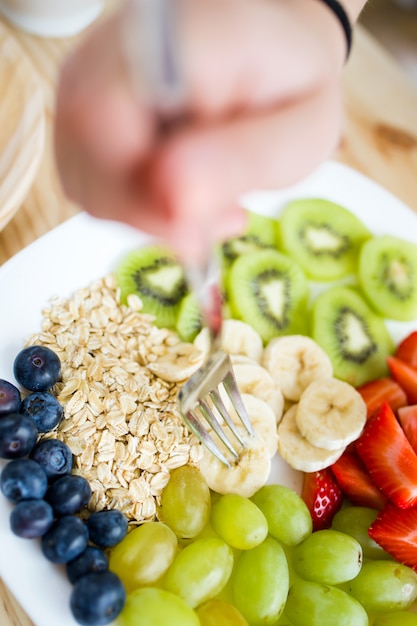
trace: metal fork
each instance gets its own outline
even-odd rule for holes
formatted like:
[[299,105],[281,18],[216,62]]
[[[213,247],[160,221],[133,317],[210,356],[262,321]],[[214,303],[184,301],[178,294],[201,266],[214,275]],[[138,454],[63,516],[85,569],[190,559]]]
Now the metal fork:
[[[221,462],[230,467],[231,463],[209,432],[209,426],[229,452],[233,460],[238,459],[239,453],[236,447],[244,447],[245,443],[237,427],[233,422],[222,397],[223,390],[248,434],[254,437],[254,432],[237,386],[230,357],[220,349],[222,310],[220,292],[217,284],[209,280],[214,261],[210,247],[211,242],[207,239],[206,261],[199,267],[188,265],[185,269],[187,278],[197,297],[205,323],[209,329],[211,346],[206,362],[181,389],[179,395],[179,408],[184,421],[190,430]],[[185,97],[185,89],[181,74],[176,37],[176,24],[175,0],[132,0],[122,25],[125,54],[133,85],[142,97],[145,92],[159,115],[159,132],[169,132],[183,119],[182,114]]]

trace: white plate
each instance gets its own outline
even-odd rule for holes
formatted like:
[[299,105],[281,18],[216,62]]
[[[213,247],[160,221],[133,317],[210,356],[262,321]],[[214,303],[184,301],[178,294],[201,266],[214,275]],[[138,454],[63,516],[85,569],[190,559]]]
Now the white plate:
[[[146,236],[120,224],[98,221],[81,213],[49,233],[25,249],[0,268],[0,291],[1,295],[0,322],[2,337],[0,345],[0,378],[13,380],[12,364],[26,337],[39,329],[42,309],[52,295],[68,296],[76,289],[87,285],[94,279],[102,276],[113,269],[120,258],[129,250],[148,241]],[[317,196],[338,202],[359,216],[374,234],[390,233],[417,242],[417,216],[401,202],[380,187],[354,171],[335,163],[327,163],[300,184],[281,192],[256,192],[246,195],[244,205],[265,215],[278,214],[287,201],[295,198]],[[75,626],[69,607],[70,585],[66,580],[62,569],[48,562],[42,555],[37,541],[16,538],[9,529],[9,517],[12,507],[0,494],[0,575],[37,626]],[[282,482],[299,490],[301,476],[276,459],[270,481]],[[405,336],[416,325],[390,322],[389,327],[396,342]]]

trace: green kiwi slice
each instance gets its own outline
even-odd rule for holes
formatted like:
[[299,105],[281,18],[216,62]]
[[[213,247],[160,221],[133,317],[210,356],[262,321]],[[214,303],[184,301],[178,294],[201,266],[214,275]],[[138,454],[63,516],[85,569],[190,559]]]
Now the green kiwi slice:
[[116,270],[116,279],[121,291],[121,301],[126,304],[129,294],[137,294],[143,302],[143,312],[154,315],[156,325],[160,327],[175,328],[181,301],[188,292],[184,271],[181,265],[170,251],[162,247],[157,246],[148,246],[132,251],[126,255]]
[[371,309],[356,289],[347,287],[335,286],[320,294],[313,303],[311,314],[311,333],[314,340],[325,350],[332,362],[335,376],[355,386],[359,386],[371,380],[382,377],[388,374],[386,359],[393,351],[393,342],[387,330],[384,320]]
[[194,293],[188,293],[183,299],[180,304],[176,325],[177,332],[182,340],[188,342],[192,342],[195,338],[202,328],[203,324],[201,311]]
[[307,280],[298,265],[287,256],[275,250],[269,249],[255,252],[237,258],[229,271],[226,291],[232,316],[247,322],[256,329],[265,343],[276,336],[301,333],[306,331],[306,309],[309,291]]
[[247,209],[247,222],[245,230],[243,234],[225,241],[221,246],[222,267],[227,271],[236,258],[242,255],[259,250],[267,248],[277,248],[277,223],[276,219],[258,214]]
[[284,209],[280,217],[279,230],[280,246],[282,250],[296,260],[310,279],[320,281],[326,281],[335,280],[356,272],[358,252],[363,242],[369,238],[371,234],[359,218],[345,208],[329,200],[317,198],[306,198],[290,202]]
[[388,318],[401,321],[410,321],[417,318],[417,248],[415,244],[390,235],[384,235],[375,237],[366,242],[362,247],[359,259],[358,278],[365,297],[373,308],[382,315]]

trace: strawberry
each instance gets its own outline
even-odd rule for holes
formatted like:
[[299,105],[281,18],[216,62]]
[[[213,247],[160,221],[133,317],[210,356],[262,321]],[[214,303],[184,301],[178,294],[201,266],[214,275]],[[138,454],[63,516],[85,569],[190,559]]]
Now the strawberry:
[[417,369],[395,357],[388,357],[387,362],[393,378],[394,378],[403,389],[407,396],[409,404],[417,404]]
[[304,474],[304,479],[302,491],[302,497],[308,508],[312,517],[313,525],[313,530],[318,530],[326,528],[330,526],[334,516],[341,506],[343,498],[342,492],[331,470],[327,468],[319,471]]
[[417,368],[417,331],[413,331],[407,336],[405,338],[398,346],[395,353],[395,357],[408,364],[413,367]]
[[362,461],[366,467],[373,481],[389,499],[402,509],[417,505],[417,455],[413,450],[393,412],[388,403],[384,402],[379,409],[367,422],[363,432],[356,443],[356,449]]
[[389,377],[386,377],[371,381],[357,388],[357,390],[361,395],[367,407],[367,413],[368,419],[379,407],[384,399],[387,402],[395,413],[400,407],[407,405],[408,401],[406,393],[396,381]]
[[398,411],[398,418],[401,425],[405,434],[413,449],[417,453],[417,404],[401,407]]
[[417,570],[417,507],[413,507],[406,509],[401,509],[389,502],[379,513],[376,519],[371,525],[368,531],[369,536],[396,560]]
[[351,503],[357,506],[363,506],[377,509],[381,509],[388,499],[373,482],[366,468],[356,453],[347,449],[343,454],[331,467],[334,475],[345,496],[349,499]]

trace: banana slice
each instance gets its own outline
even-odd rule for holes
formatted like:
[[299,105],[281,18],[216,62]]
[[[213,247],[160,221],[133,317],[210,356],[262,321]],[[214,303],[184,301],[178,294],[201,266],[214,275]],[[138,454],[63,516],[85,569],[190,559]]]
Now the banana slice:
[[192,344],[182,342],[169,347],[165,353],[159,356],[157,360],[147,364],[147,368],[160,378],[168,382],[182,382],[188,380],[203,363],[204,359],[203,353]]
[[[243,403],[246,409],[249,418],[253,427],[264,441],[269,452],[271,458],[276,454],[277,450],[278,440],[277,425],[275,415],[271,407],[265,401],[250,394],[241,394]],[[234,409],[229,399],[226,400],[225,405],[233,422],[238,425],[241,423],[239,418]]]
[[240,455],[237,461],[229,468],[219,461],[206,447],[202,445],[202,457],[199,462],[199,468],[206,480],[209,488],[221,494],[233,493],[248,497],[253,496],[267,481],[271,467],[271,462],[269,453],[265,443],[261,436],[257,433],[251,438],[243,428],[239,430],[245,443],[245,448],[241,449]]
[[230,355],[244,355],[258,362],[260,361],[263,350],[263,343],[261,337],[253,327],[243,321],[232,319],[223,320],[221,338],[221,348]]
[[305,472],[311,472],[318,471],[327,467],[336,461],[342,454],[345,449],[345,446],[335,450],[328,450],[312,445],[308,440],[303,437],[298,428],[296,420],[296,416],[298,409],[298,405],[294,404],[284,415],[278,427],[278,450],[282,458],[292,467],[297,470]]
[[322,378],[329,378],[333,376],[333,369],[330,359],[323,349],[312,339],[306,336],[297,335],[276,338],[270,341],[263,353],[261,364],[268,370],[276,384],[280,387],[285,398],[297,402],[308,385],[315,380]]
[[207,327],[203,327],[199,333],[198,333],[193,342],[193,345],[200,351],[203,361],[207,359],[206,358],[210,350],[210,336],[209,331]]
[[307,388],[301,396],[296,414],[296,420],[298,428],[303,436],[313,445],[330,450],[334,450],[347,445],[359,437],[365,424],[367,412],[365,403],[360,395],[353,386],[335,378],[315,380]]
[[268,371],[258,363],[248,357],[237,355],[232,355],[231,358],[236,381],[239,389],[242,394],[247,393],[263,400],[271,407],[275,415],[276,421],[279,422],[283,414],[284,398],[280,389],[274,382]]

